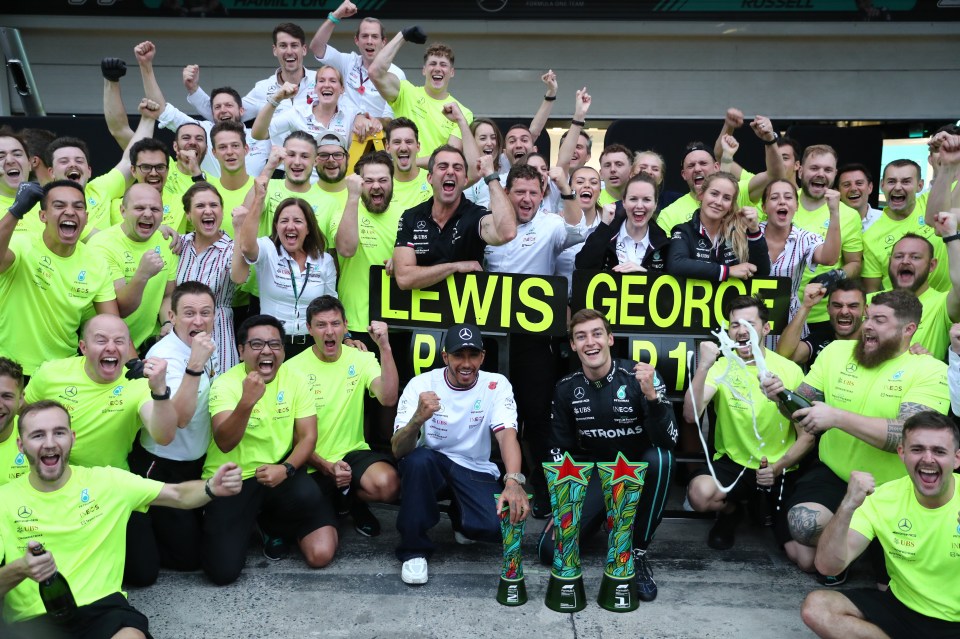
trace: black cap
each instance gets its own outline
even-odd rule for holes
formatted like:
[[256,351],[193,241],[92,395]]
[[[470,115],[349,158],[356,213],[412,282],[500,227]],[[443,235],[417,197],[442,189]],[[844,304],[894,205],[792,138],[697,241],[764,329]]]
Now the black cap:
[[480,351],[484,350],[481,332],[476,325],[463,323],[465,324],[457,324],[449,328],[444,339],[444,351],[448,353],[453,353],[466,348],[472,348]]

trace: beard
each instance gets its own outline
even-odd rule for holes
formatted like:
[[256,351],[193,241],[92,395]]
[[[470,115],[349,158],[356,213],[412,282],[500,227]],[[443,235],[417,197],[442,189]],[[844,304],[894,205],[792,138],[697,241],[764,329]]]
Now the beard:
[[919,289],[927,282],[929,275],[929,268],[926,270],[920,269],[916,274],[912,285],[905,287],[897,287],[895,274],[892,269],[888,269],[888,275],[894,289],[906,290],[916,294]]
[[368,212],[373,213],[384,213],[389,207],[392,197],[392,191],[388,192],[384,190],[383,199],[380,204],[373,204],[371,196],[365,192],[361,192],[361,200]]
[[343,180],[346,174],[346,165],[338,165],[338,172],[335,177],[331,177],[326,173],[326,169],[322,167],[318,167],[317,171],[319,179],[324,182],[330,184],[335,184]]
[[867,368],[873,368],[899,355],[901,348],[901,342],[899,337],[894,337],[879,341],[876,349],[869,353],[865,351],[863,334],[859,336],[853,353],[858,364]]

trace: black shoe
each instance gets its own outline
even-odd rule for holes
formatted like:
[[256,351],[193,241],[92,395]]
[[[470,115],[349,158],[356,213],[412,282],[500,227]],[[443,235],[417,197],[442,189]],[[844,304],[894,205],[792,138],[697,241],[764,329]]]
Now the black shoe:
[[719,513],[716,522],[709,532],[707,543],[709,547],[718,550],[727,550],[734,546],[736,528],[742,517],[742,512],[739,506],[731,513]]
[[829,588],[839,586],[845,583],[847,579],[849,569],[846,569],[837,575],[829,576],[822,575],[818,573],[817,580],[824,586]]
[[539,538],[537,546],[537,551],[538,557],[542,565],[547,566],[552,566],[554,553],[554,542],[551,533],[553,527],[551,520],[545,527]]
[[355,530],[360,534],[366,537],[375,537],[380,535],[381,531],[380,523],[367,504],[361,500],[357,499],[352,506],[350,513],[354,523]]
[[535,519],[542,520],[548,518],[552,513],[550,501],[548,497],[535,496],[533,501],[531,514]]
[[263,544],[263,556],[272,561],[280,561],[289,555],[289,548],[286,542],[280,537],[274,537],[267,534],[261,528],[260,533]]
[[646,551],[638,549],[633,550],[634,567],[636,575],[636,581],[638,593],[638,597],[641,601],[648,602],[655,600],[658,593],[657,585],[653,578],[653,573],[646,555]]

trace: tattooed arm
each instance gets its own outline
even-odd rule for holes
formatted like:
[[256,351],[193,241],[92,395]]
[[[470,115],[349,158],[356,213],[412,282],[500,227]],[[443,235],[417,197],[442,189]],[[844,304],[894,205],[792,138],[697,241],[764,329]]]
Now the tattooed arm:
[[797,411],[799,425],[810,434],[819,434],[831,428],[838,428],[872,446],[888,452],[895,452],[901,440],[902,427],[905,420],[915,413],[934,409],[918,403],[907,402],[901,404],[898,415],[894,418],[868,417],[820,403],[814,404],[813,408]]
[[870,540],[862,534],[850,528],[853,513],[874,490],[874,478],[868,473],[852,471],[847,491],[835,515],[826,526],[817,544],[815,563],[817,570],[823,575],[835,575],[840,573],[855,559],[866,550]]

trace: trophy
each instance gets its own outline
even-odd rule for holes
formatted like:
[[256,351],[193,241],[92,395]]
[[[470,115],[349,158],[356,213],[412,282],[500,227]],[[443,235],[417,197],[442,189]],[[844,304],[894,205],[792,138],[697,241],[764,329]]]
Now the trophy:
[[599,590],[598,603],[604,609],[615,612],[628,612],[636,609],[639,604],[632,551],[634,522],[637,506],[644,483],[644,477],[648,466],[647,462],[631,463],[619,452],[615,461],[596,464],[603,492],[607,515],[607,526],[609,530],[607,559]]
[[[519,606],[527,603],[527,596],[523,571],[521,545],[526,521],[522,520],[515,524],[510,523],[510,512],[509,505],[505,503],[500,512],[500,525],[503,541],[503,565],[496,598],[498,603],[507,606]],[[498,502],[500,494],[493,496]],[[532,499],[533,495],[528,495],[528,499]]]
[[553,513],[554,547],[553,563],[545,599],[546,607],[558,612],[578,612],[586,606],[579,551],[580,518],[589,480],[593,469],[594,463],[577,463],[566,452],[561,462],[543,463]]

